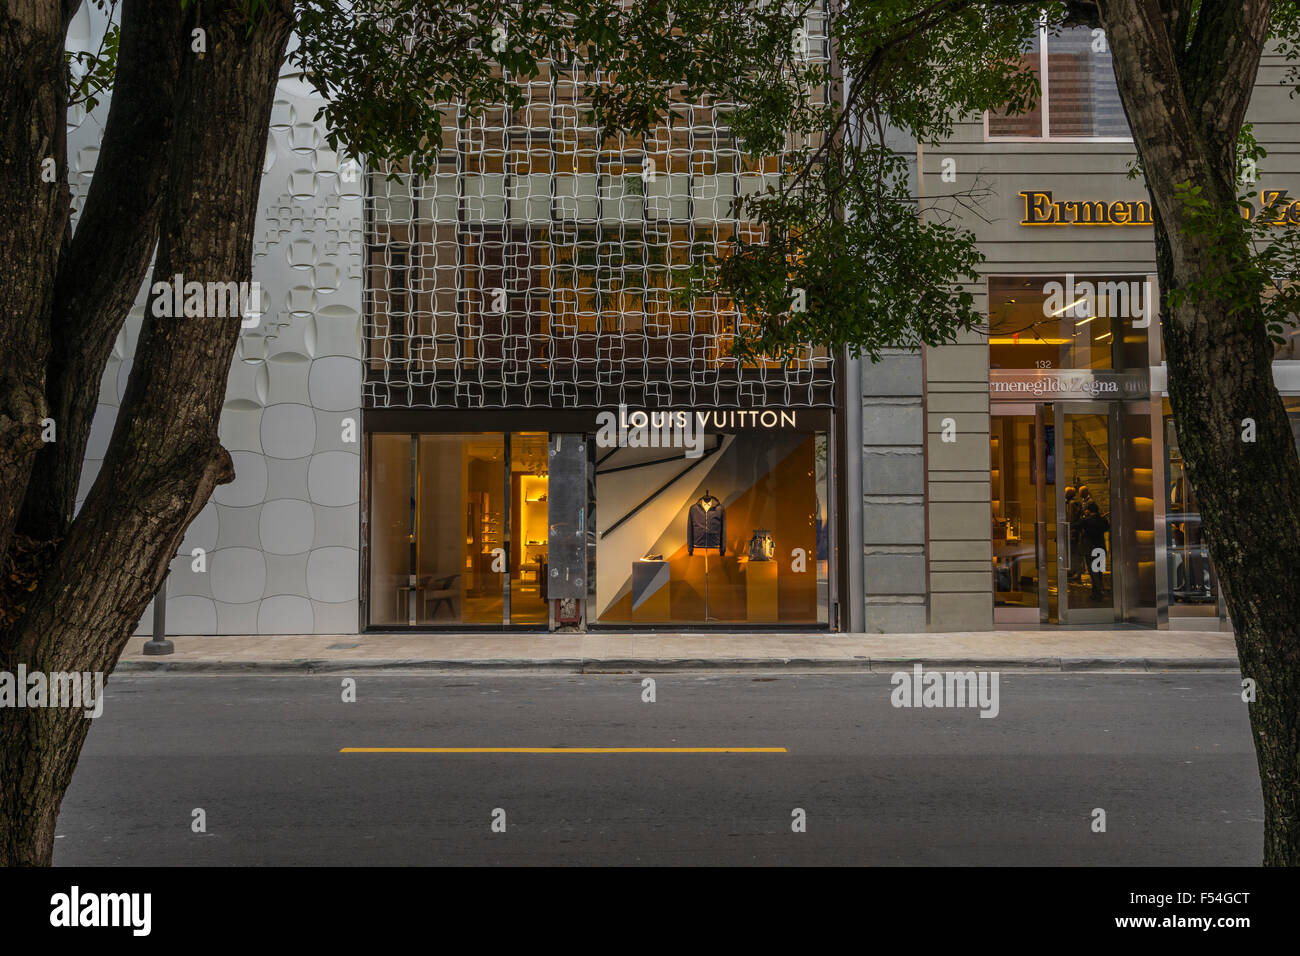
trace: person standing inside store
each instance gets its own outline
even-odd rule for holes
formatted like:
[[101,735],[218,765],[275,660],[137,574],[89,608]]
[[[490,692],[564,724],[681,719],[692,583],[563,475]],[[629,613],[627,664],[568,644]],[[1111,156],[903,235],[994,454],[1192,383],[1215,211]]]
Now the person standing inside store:
[[[1093,600],[1100,602],[1103,598],[1103,571],[1096,570],[1095,566],[1100,558],[1102,568],[1106,567],[1106,536],[1110,529],[1108,520],[1100,514],[1100,509],[1096,502],[1090,500],[1084,506],[1084,513],[1078,525],[1080,545],[1089,573]],[[1101,555],[1095,554],[1100,549]]]
[[1064,491],[1065,503],[1066,524],[1069,538],[1069,553],[1071,558],[1069,580],[1078,580],[1081,574],[1081,570],[1079,558],[1080,552],[1077,526],[1082,516],[1082,509],[1075,486],[1067,486]]
[[[1072,554],[1071,567],[1074,571],[1076,580],[1082,580],[1082,574],[1087,563],[1087,552],[1084,548],[1082,540],[1076,534],[1075,543],[1076,549]],[[1075,500],[1076,504],[1076,522],[1081,522],[1087,515],[1087,505],[1093,502],[1088,486],[1080,483]],[[1071,528],[1076,527],[1076,523],[1072,523]]]

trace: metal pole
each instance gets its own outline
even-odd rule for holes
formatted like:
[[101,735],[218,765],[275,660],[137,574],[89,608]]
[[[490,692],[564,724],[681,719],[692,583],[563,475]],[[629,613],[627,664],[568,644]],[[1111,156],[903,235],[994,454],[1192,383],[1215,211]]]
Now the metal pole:
[[[846,532],[843,551],[849,593],[841,596],[848,606],[844,629],[851,633],[865,632],[865,604],[867,583],[864,576],[865,534],[863,522],[864,496],[863,389],[861,360],[850,356],[845,348],[842,358],[844,373],[843,399],[845,442],[837,457],[842,460],[844,477],[844,506],[848,514],[844,524]],[[834,468],[830,467],[829,481],[834,482]]]
[[164,577],[154,598],[153,613],[153,634],[152,639],[146,642],[143,648],[143,653],[148,656],[159,656],[174,653],[174,643],[166,639],[166,582],[169,572]]

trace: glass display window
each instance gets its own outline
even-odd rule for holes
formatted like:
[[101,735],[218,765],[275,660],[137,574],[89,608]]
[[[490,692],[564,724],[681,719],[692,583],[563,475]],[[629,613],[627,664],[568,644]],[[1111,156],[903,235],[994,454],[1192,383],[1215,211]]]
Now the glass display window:
[[830,531],[827,465],[828,437],[823,432],[756,431],[706,434],[702,458],[692,460],[677,450],[654,448],[614,448],[598,461],[596,476],[597,516],[597,588],[594,620],[607,625],[701,625],[824,624],[828,622]]
[[1048,275],[993,276],[988,278],[988,308],[990,360],[991,369],[1120,369],[1148,367],[1147,333],[1155,324],[1157,294],[1154,280],[1144,275],[1106,275],[1064,274]]
[[1207,538],[1202,527],[1197,500],[1187,475],[1184,461],[1180,450],[1169,398],[1164,398],[1163,403],[1164,436],[1167,450],[1165,484],[1167,491],[1165,533],[1168,570],[1170,616],[1216,616],[1219,596],[1218,582],[1210,560]]
[[[1162,401],[1162,414],[1166,452],[1165,461],[1165,484],[1166,494],[1164,532],[1168,579],[1169,612],[1171,617],[1213,617],[1219,615],[1220,587],[1210,556],[1208,535],[1202,524],[1198,503],[1180,449],[1170,401],[1166,396]],[[1290,422],[1298,454],[1300,454],[1300,395],[1283,395],[1282,400]]]
[[509,625],[547,626],[548,619],[546,590],[548,470],[546,433],[374,434],[370,436],[369,468],[368,621],[371,627],[497,627]]

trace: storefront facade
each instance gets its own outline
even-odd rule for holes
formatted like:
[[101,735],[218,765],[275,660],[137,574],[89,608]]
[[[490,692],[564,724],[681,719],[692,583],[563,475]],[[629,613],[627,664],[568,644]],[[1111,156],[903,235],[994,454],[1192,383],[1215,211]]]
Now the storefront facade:
[[[322,99],[302,77],[284,77],[274,105],[253,255],[261,309],[245,320],[221,417],[221,437],[235,464],[236,480],[218,488],[186,534],[167,580],[166,630],[174,634],[350,634],[393,631],[544,631],[565,628],[823,631],[846,628],[855,590],[838,553],[854,529],[843,499],[859,459],[845,432],[852,410],[838,357],[812,347],[778,361],[738,362],[727,353],[738,330],[729,301],[684,295],[684,276],[725,252],[731,238],[753,228],[734,214],[733,200],[773,182],[775,161],[747,158],[718,112],[683,104],[672,122],[642,141],[589,125],[581,83],[544,64],[520,110],[446,111],[443,156],[430,176],[364,168],[329,150],[319,116]],[[142,318],[142,293],[107,367],[85,471],[92,480],[120,402]],[[85,189],[96,128],[77,114],[72,186]],[[810,56],[824,53],[824,37],[810,28]]]
[[429,176],[376,168],[365,174],[360,615],[363,630],[619,628],[837,629],[845,586],[837,560],[844,469],[857,467],[857,454],[843,455],[843,384],[835,357],[812,347],[777,361],[740,362],[729,353],[739,321],[730,301],[688,293],[689,278],[754,229],[733,201],[775,183],[776,161],[745,157],[718,109],[681,103],[663,126],[640,138],[592,125],[581,81],[552,63],[523,87],[528,105],[518,110],[445,110],[443,155]]
[[[920,192],[934,201],[964,193],[975,197],[981,214],[966,218],[987,259],[973,291],[988,316],[987,329],[950,346],[926,349],[924,360],[927,629],[948,630],[1075,625],[1228,629],[1228,622],[1192,494],[1186,481],[1167,395],[1148,198],[1140,180],[1128,176],[1133,155],[1104,43],[1083,28],[1041,40],[1026,56],[1044,79],[1045,97],[1038,111],[1023,117],[983,116],[960,125],[952,141],[918,150]],[[1282,80],[1286,61],[1266,55],[1248,120],[1268,155],[1259,165],[1255,189],[1263,196],[1300,191],[1300,136]],[[1300,435],[1300,353],[1294,332],[1276,353],[1275,378]]]
[[[322,100],[301,78],[285,78],[275,103],[254,257],[264,308],[242,332],[220,428],[237,470],[190,526],[168,578],[168,632],[180,634],[258,634],[585,628],[909,632],[1117,625],[1220,628],[1229,626],[1172,425],[1161,351],[1148,196],[1127,171],[1133,155],[1102,47],[1076,31],[1028,52],[1047,81],[1045,107],[1024,118],[975,117],[957,125],[952,141],[916,149],[916,185],[923,203],[961,192],[980,209],[964,216],[988,260],[970,290],[989,318],[987,330],[921,353],[886,349],[876,365],[810,348],[790,362],[738,364],[726,352],[735,330],[727,301],[683,300],[672,274],[715,257],[751,226],[732,217],[732,198],[764,188],[772,169],[742,157],[723,121],[705,110],[641,143],[583,125],[579,90],[544,72],[523,112],[448,117],[445,161],[427,178],[352,168],[327,148],[316,114]],[[1300,143],[1279,57],[1266,56],[1249,118],[1266,150],[1256,188],[1300,195]],[[107,365],[86,466],[87,487],[113,427],[144,305],[142,294]],[[1274,375],[1294,421],[1300,422],[1300,351],[1293,335],[1278,351]],[[73,191],[88,183],[94,126],[75,116]]]
[[483,410],[430,414],[413,410],[374,410],[366,415],[361,612],[369,630],[553,629],[562,626],[650,629],[827,629],[835,599],[833,417],[828,409],[754,411],[702,409],[624,410]]

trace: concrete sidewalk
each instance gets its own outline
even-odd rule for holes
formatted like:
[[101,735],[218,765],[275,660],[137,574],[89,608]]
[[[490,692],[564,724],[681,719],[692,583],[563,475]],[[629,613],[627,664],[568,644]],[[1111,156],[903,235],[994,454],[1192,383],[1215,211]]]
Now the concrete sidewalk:
[[1232,634],[1222,632],[1133,629],[1103,630],[1013,630],[978,632],[887,634],[712,633],[466,634],[444,633],[408,634],[233,636],[174,636],[175,653],[161,657],[143,656],[144,637],[132,638],[118,671],[269,672],[309,672],[397,669],[455,670],[481,668],[578,672],[764,668],[817,670],[837,668],[888,671],[917,662],[927,666],[1022,669],[1154,671],[1175,668],[1236,669],[1238,665]]

